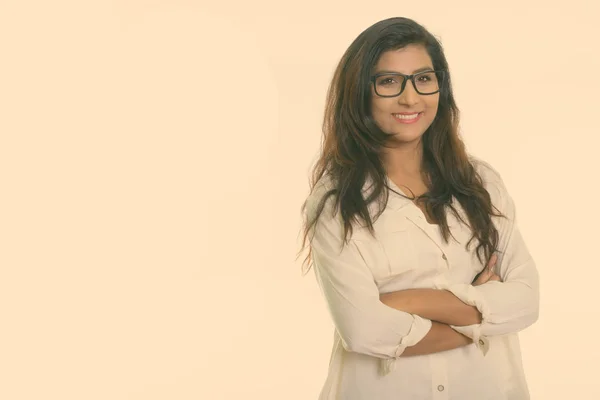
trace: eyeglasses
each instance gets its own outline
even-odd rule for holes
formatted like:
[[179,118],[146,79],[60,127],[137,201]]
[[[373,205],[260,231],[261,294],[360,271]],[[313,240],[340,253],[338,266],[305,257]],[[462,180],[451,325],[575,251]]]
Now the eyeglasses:
[[371,77],[376,94],[381,97],[395,97],[400,95],[405,89],[407,81],[411,81],[417,93],[424,95],[431,95],[439,92],[444,83],[446,70],[430,70],[411,75],[407,75],[399,73],[380,73]]

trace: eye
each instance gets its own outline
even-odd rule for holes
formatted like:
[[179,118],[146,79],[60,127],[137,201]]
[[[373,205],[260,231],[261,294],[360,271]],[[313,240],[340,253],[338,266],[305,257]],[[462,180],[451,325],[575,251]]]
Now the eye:
[[422,83],[428,83],[438,81],[434,72],[427,72],[425,73],[418,75],[417,80],[416,78],[417,82]]
[[391,77],[387,77],[380,79],[378,82],[379,85],[388,85],[393,84],[398,82],[393,78]]
[[402,76],[394,75],[382,75],[377,78],[376,83],[378,86],[387,87],[393,86],[395,87],[402,84],[403,78]]

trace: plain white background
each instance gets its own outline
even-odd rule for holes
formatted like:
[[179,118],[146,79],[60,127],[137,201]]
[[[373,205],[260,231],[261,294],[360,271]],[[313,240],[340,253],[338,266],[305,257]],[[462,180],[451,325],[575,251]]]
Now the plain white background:
[[598,313],[595,298],[599,266],[596,250],[598,214],[594,211],[598,180],[597,69],[598,10],[591,1],[576,0],[568,3],[508,1],[496,6],[474,1],[430,1],[421,3],[314,1],[285,4],[273,1],[236,2],[158,1],[81,2],[61,0],[52,4],[38,1],[4,2],[0,5],[0,111],[0,166],[2,181],[0,280],[1,328],[0,397],[4,399],[299,399],[315,399],[326,375],[333,329],[312,273],[303,278],[295,255],[299,247],[300,207],[308,191],[307,175],[319,149],[325,93],[337,61],[353,39],[373,22],[392,16],[411,16],[441,38],[450,65],[455,93],[462,115],[462,133],[469,151],[493,164],[502,174],[517,205],[521,229],[540,270],[542,282],[541,320],[522,334],[523,357],[533,399],[600,398],[593,367],[600,359],[595,340]]

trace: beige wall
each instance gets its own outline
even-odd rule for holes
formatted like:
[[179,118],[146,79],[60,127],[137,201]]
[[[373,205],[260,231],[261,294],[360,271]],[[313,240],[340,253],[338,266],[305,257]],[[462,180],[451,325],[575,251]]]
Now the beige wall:
[[307,192],[307,173],[318,152],[324,95],[336,62],[355,36],[375,21],[395,15],[413,17],[441,38],[448,57],[463,118],[462,131],[470,151],[488,160],[501,171],[519,209],[521,228],[541,271],[543,289],[541,319],[522,335],[523,355],[533,399],[600,398],[596,373],[600,352],[597,342],[599,265],[598,258],[598,126],[598,5],[580,0],[564,3],[509,1],[491,7],[476,1],[303,1],[286,7],[279,1],[230,2],[57,0],[0,2],[0,169],[1,173],[0,258],[0,398],[8,400],[315,399],[325,377],[331,342],[331,324],[312,274],[302,278],[295,254],[300,223],[299,208]]

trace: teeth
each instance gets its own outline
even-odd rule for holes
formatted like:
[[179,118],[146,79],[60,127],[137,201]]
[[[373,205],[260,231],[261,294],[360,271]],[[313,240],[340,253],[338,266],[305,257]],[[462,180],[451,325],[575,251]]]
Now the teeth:
[[411,120],[409,119],[414,119],[420,114],[418,113],[414,114],[407,115],[397,114],[393,114],[396,118],[400,119]]

